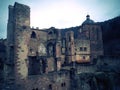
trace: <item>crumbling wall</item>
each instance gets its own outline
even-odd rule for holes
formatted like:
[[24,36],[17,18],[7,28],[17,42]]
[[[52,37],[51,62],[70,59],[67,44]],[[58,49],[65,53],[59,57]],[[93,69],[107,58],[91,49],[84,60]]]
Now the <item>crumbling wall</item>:
[[[19,84],[17,87],[22,89],[19,90],[37,90],[35,89],[40,90],[65,90],[63,89],[68,90],[70,90],[70,84],[69,71],[62,71],[58,72],[54,72],[46,74],[40,75],[34,75],[28,76],[28,78],[23,82],[25,83],[21,83],[20,87]],[[26,87],[21,87],[24,85]]]

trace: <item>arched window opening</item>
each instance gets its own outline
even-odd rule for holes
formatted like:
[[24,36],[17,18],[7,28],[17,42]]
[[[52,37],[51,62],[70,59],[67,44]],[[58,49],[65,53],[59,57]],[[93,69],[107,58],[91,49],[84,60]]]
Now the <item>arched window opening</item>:
[[49,84],[48,88],[50,89],[48,90],[52,90],[52,84]]
[[52,35],[54,33],[51,31],[47,34]]
[[87,57],[83,56],[83,60],[87,59],[85,58]]
[[28,69],[28,75],[39,75],[40,73],[40,62],[37,58],[36,56],[29,56],[29,60]]
[[66,85],[65,81],[64,83],[61,84],[61,87],[65,87]]
[[54,53],[53,49],[53,45],[49,45],[51,46],[48,46],[48,52],[49,56],[53,56],[53,51]]
[[87,51],[87,47],[84,47],[84,51]]
[[69,36],[69,42],[71,42],[71,36]]
[[31,38],[36,38],[36,33],[33,31],[32,30]]

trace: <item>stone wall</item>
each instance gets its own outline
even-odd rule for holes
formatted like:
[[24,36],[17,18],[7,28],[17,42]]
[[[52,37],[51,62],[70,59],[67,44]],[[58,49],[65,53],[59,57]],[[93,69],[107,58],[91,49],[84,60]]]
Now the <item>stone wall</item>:
[[81,40],[77,39],[76,41],[75,39],[75,56],[76,62],[80,63],[85,62],[90,62],[90,41],[88,40]]
[[61,71],[59,72],[54,72],[46,74],[40,75],[34,75],[28,76],[24,82],[19,85],[17,85],[17,90],[70,90],[70,84],[69,71]]

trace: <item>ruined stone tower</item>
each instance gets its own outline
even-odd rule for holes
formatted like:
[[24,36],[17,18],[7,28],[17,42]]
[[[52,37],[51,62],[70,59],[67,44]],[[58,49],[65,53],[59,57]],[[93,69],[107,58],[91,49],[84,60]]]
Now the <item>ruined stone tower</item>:
[[[25,79],[28,73],[27,66],[27,62],[25,61],[29,58],[27,58],[28,49],[27,40],[28,42],[27,37],[29,37],[28,31],[30,30],[30,8],[28,6],[16,3],[15,4],[14,6],[9,6],[9,12],[8,29],[8,33],[7,35],[8,39],[7,43],[8,42],[7,46],[8,48],[8,57],[7,59],[8,63],[7,68],[12,70],[8,70],[8,71],[12,71],[7,73],[8,74],[12,74],[11,77],[13,74],[14,78],[12,78],[16,81],[14,81],[16,85],[18,85],[23,82],[24,82],[23,80]],[[10,65],[11,64],[13,65]]]
[[66,58],[68,61],[68,63],[75,62],[75,52],[74,49],[75,51],[74,40],[74,32],[70,31],[69,30],[66,34]]

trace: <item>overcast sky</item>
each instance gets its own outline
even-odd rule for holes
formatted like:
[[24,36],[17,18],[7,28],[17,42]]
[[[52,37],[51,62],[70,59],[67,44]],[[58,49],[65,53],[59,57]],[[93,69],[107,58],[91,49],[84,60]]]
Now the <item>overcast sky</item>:
[[48,28],[52,26],[56,27],[57,28],[66,28],[70,27],[77,26],[81,25],[84,20],[86,19],[86,15],[89,14],[91,19],[95,21],[95,22],[99,22],[107,20],[115,17],[120,15],[120,0],[0,0],[0,38],[6,38],[7,25],[8,15],[8,5],[14,5],[15,2],[18,2],[30,6],[31,10],[31,26],[42,28]]

